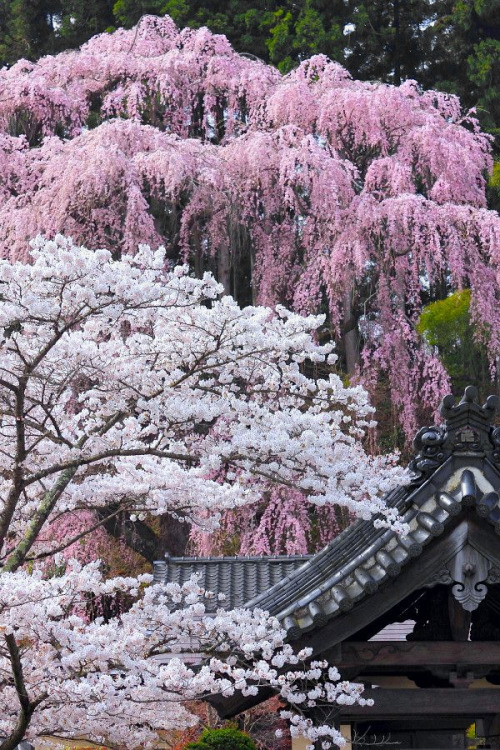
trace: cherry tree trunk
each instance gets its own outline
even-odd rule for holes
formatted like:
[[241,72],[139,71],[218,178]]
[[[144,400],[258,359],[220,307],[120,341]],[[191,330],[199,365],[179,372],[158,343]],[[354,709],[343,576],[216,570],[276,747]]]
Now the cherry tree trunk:
[[186,548],[189,537],[190,528],[189,524],[173,517],[171,514],[159,517],[159,541],[157,551],[158,559],[161,559],[165,554],[175,556],[183,556],[186,552]]
[[353,301],[353,288],[351,287],[345,293],[343,301],[344,315],[344,332],[343,339],[347,372],[349,376],[353,376],[359,364],[359,334],[355,317],[353,313],[352,305]]
[[225,244],[219,248],[217,256],[217,279],[223,286],[225,295],[232,295],[231,283],[232,275],[231,249],[229,244]]

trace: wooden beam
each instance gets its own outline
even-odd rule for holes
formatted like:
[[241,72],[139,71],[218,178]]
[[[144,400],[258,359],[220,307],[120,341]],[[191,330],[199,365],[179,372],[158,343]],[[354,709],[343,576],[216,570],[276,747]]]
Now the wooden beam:
[[353,641],[347,641],[332,649],[328,654],[329,660],[341,670],[357,667],[361,667],[363,672],[365,667],[371,670],[380,667],[396,667],[406,668],[410,666],[421,667],[438,665],[447,666],[492,666],[500,665],[500,641],[457,642],[453,641],[439,642],[405,641],[400,642],[380,641],[357,642]]
[[421,716],[462,716],[469,715],[474,718],[489,714],[497,714],[500,709],[500,689],[491,688],[471,689],[436,688],[424,689],[387,689],[380,688],[364,690],[363,697],[375,700],[372,707],[355,705],[351,706],[342,706],[341,711],[342,720],[379,720],[400,717],[415,718]]

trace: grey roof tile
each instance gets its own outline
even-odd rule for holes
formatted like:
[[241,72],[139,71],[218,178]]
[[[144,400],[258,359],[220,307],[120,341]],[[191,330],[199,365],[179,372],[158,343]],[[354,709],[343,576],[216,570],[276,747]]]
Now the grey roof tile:
[[168,557],[163,561],[155,562],[155,583],[171,582],[182,585],[194,575],[198,576],[199,585],[207,591],[225,594],[226,598],[222,603],[210,599],[207,603],[208,610],[220,607],[227,609],[244,606],[246,602],[267,591],[270,587],[283,580],[309,560],[311,556],[243,557],[202,558],[198,557]]

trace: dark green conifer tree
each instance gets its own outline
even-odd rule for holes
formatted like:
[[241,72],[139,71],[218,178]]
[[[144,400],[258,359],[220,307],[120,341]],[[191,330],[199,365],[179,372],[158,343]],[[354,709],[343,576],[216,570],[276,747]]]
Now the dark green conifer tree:
[[0,7],[0,65],[10,64],[21,58],[35,60],[45,54],[49,54],[57,51],[55,33],[61,11],[61,0],[8,0],[1,0]]
[[113,13],[113,0],[74,0],[61,0],[61,14],[60,27],[57,32],[58,40],[59,49],[78,47],[94,35],[113,28],[116,23]]

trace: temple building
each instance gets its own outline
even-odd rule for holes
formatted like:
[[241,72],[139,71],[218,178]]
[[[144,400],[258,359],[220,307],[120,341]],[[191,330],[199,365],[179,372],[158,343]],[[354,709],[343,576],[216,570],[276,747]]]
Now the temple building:
[[[352,741],[352,750],[369,749],[388,739],[399,748],[466,748],[466,729],[474,723],[485,747],[500,748],[500,427],[494,427],[500,399],[491,395],[482,407],[477,401],[476,388],[468,387],[458,405],[451,396],[444,399],[441,409],[444,425],[421,428],[414,441],[416,456],[410,463],[411,479],[408,485],[395,488],[386,498],[387,505],[395,508],[410,530],[406,537],[374,526],[371,521],[358,520],[316,555],[248,558],[170,558],[155,564],[155,581],[185,582],[194,572],[200,574],[203,588],[226,594],[225,607],[260,607],[277,616],[296,647],[312,647],[314,655],[336,665],[345,679],[365,684],[364,697],[374,698],[374,706],[334,706],[334,719]],[[222,715],[230,717],[248,706],[247,699],[232,697],[216,704]]]

